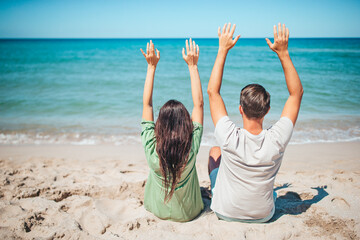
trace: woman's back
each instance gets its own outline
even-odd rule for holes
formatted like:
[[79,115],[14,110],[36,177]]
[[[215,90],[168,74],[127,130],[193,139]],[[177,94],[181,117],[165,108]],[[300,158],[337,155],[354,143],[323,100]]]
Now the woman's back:
[[159,157],[156,151],[155,125],[153,121],[142,121],[142,131],[141,135],[146,157],[150,170],[145,189],[144,205],[146,209],[162,219],[167,219],[175,221],[188,221],[193,219],[200,213],[203,208],[203,204],[200,189],[197,173],[195,165],[196,161],[196,156],[198,152],[200,145],[203,129],[201,124],[194,122],[191,147],[186,165],[182,172],[173,194],[169,201],[165,202],[165,193],[163,185],[164,176],[163,177],[159,162]]

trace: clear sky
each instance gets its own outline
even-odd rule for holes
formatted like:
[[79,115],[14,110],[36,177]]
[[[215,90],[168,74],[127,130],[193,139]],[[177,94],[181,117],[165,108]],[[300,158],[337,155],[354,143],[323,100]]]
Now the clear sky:
[[289,28],[292,37],[360,37],[360,0],[260,0],[213,0],[188,1],[164,0],[145,1],[141,0],[0,0],[0,38],[142,38],[205,37],[217,37],[217,27],[229,21],[237,24],[237,33],[245,37],[268,37],[272,35],[272,26],[280,21],[285,23]]

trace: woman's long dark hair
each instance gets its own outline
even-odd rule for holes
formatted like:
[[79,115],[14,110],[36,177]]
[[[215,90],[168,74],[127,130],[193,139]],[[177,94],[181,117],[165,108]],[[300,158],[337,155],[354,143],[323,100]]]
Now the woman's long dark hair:
[[176,185],[180,178],[188,159],[191,147],[193,126],[189,113],[181,102],[174,100],[170,100],[164,104],[160,110],[158,118],[155,125],[155,133],[157,144],[156,149],[160,162],[160,168],[164,178],[163,182],[165,190],[165,197],[164,202],[169,201],[172,197],[174,193]]

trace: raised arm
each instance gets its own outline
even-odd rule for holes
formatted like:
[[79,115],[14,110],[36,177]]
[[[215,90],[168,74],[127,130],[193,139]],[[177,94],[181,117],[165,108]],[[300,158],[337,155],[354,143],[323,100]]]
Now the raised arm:
[[146,80],[145,80],[143,96],[143,111],[142,118],[145,120],[150,121],[154,121],[153,112],[152,97],[155,72],[157,64],[160,58],[160,53],[156,48],[156,55],[154,45],[150,39],[150,43],[147,43],[146,53],[146,55],[142,49],[140,49],[146,60],[148,64],[147,71]]
[[184,59],[188,66],[190,74],[193,103],[194,105],[191,117],[193,121],[197,122],[203,125],[203,96],[200,78],[199,75],[197,64],[199,57],[199,46],[195,44],[195,41],[191,41],[191,37],[189,41],[190,45],[186,39],[186,53],[185,55],[185,50],[183,47],[182,54]]
[[274,24],[274,44],[267,38],[266,39],[268,46],[269,44],[270,49],[274,51],[278,56],[282,65],[289,94],[288,100],[286,102],[281,115],[289,118],[293,123],[295,125],[298,115],[302,98],[303,92],[303,88],[299,77],[290,57],[288,50],[289,31],[288,28],[285,28],[285,24],[281,25],[279,22],[278,26],[278,30]]
[[210,78],[207,91],[209,96],[210,107],[211,115],[215,127],[218,121],[218,120],[227,115],[227,112],[222,98],[220,94],[220,90],[222,81],[223,71],[226,58],[228,52],[236,43],[240,37],[239,35],[233,39],[233,35],[235,31],[236,25],[234,24],[232,28],[230,23],[224,25],[223,29],[218,28],[219,43],[219,47],[218,52],[212,72]]

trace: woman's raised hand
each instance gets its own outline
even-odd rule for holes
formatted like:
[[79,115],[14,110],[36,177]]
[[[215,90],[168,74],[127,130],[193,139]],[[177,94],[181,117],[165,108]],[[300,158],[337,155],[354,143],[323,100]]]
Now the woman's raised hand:
[[154,45],[151,39],[150,42],[151,43],[147,43],[146,54],[145,53],[142,49],[140,49],[146,60],[149,66],[150,65],[156,67],[157,64],[160,59],[160,53],[156,48],[156,53],[155,55],[155,50]]
[[277,29],[275,24],[273,28],[274,34],[274,43],[270,43],[272,42],[267,38],[266,37],[266,41],[271,50],[272,50],[278,54],[278,55],[288,50],[289,30],[289,29],[285,27],[285,25],[284,23],[281,27],[281,23],[278,24],[278,29]]
[[[199,58],[199,46],[195,44],[195,41],[191,41],[193,40],[190,38],[188,43],[188,40],[186,40],[186,55],[185,52],[185,48],[183,48],[182,52],[183,58],[188,65],[189,66],[196,66]],[[190,45],[189,47],[189,43],[190,41]]]

